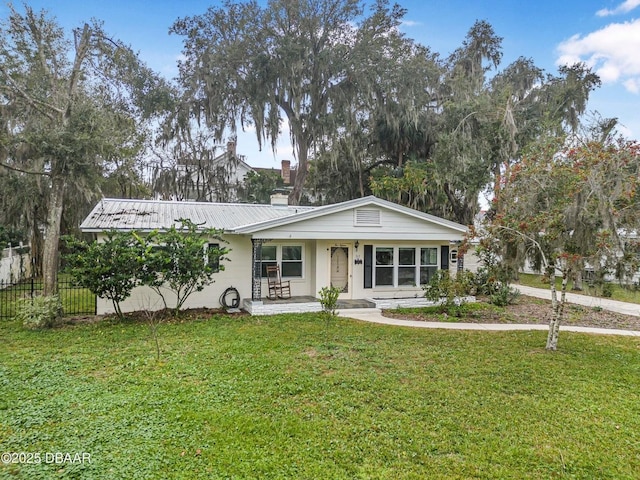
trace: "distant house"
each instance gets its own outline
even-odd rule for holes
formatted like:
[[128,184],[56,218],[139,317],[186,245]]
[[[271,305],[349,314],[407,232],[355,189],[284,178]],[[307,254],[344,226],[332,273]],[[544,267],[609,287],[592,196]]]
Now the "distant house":
[[[295,184],[298,172],[297,166],[292,166],[290,160],[281,160],[281,168],[279,169],[274,168],[256,167],[252,168],[257,174],[270,173],[275,173],[282,179],[282,185],[281,190],[289,193],[292,191]],[[314,203],[321,201],[321,194],[308,188],[303,189],[303,195],[305,199],[305,202]]]
[[[323,286],[334,286],[340,288],[342,300],[363,300],[372,305],[391,299],[423,298],[422,288],[439,269],[456,269],[456,247],[468,229],[462,225],[371,196],[320,207],[288,206],[286,195],[273,195],[271,205],[106,199],[99,202],[81,225],[82,231],[99,235],[109,229],[145,231],[168,228],[179,218],[188,218],[198,225],[223,229],[231,251],[226,269],[215,275],[215,283],[189,298],[187,308],[205,307],[218,308],[220,297],[229,286],[239,291],[243,308],[254,314],[299,311],[320,310],[316,295]],[[290,283],[292,298],[273,301],[266,299],[268,292],[266,270],[269,265],[279,265],[283,280]],[[160,308],[161,303],[150,289],[138,288],[122,306],[125,312],[144,308]],[[98,300],[98,313],[110,313],[111,301]]]
[[286,187],[292,187],[294,186],[297,173],[297,168],[291,168],[291,160],[281,160],[281,169],[258,167],[254,167],[253,170],[259,174],[267,172],[273,172],[277,174],[282,180],[283,185]]
[[160,193],[159,198],[184,201],[219,202],[234,202],[239,200],[239,192],[246,176],[250,172],[255,170],[247,164],[244,156],[237,154],[235,141],[229,141],[224,152],[212,158],[205,155],[197,158],[183,158],[179,160],[175,167],[163,170],[158,170],[154,176],[154,189]]
[[23,247],[22,244],[18,247],[11,247],[0,250],[0,288],[16,283],[31,276],[31,256],[28,247]]

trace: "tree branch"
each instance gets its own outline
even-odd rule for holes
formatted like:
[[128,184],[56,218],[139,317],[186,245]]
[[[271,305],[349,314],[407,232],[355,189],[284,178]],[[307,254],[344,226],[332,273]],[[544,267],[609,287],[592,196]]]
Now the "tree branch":
[[[496,225],[493,227],[500,229],[508,231],[517,235],[524,239],[532,242],[541,254],[544,266],[547,271],[550,266],[542,247],[535,239],[517,230],[510,227],[500,225]],[[563,270],[558,269],[554,263],[553,267],[560,272]]]
[[24,91],[10,76],[2,66],[0,66],[0,72],[2,73],[10,87],[2,90],[12,91],[16,93],[30,104],[34,108],[51,120],[55,120],[55,116],[50,112],[53,111],[62,114],[63,111],[50,104],[33,98]]
[[47,172],[39,172],[26,170],[11,166],[2,162],[0,162],[0,167],[3,167],[7,169],[21,173],[33,175],[42,175],[51,177],[51,174]]

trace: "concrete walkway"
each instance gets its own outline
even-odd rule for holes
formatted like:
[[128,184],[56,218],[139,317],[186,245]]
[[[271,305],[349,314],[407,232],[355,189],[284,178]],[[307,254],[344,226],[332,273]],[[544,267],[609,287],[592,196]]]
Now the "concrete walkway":
[[[629,303],[603,298],[590,296],[567,292],[566,295],[566,301],[570,303],[591,307],[599,307],[606,310],[633,316],[640,316],[640,304]],[[550,290],[519,285],[512,285],[524,295],[544,299],[551,300],[551,294]],[[560,300],[560,292],[558,292],[558,300]]]
[[[538,330],[548,331],[548,325],[532,324],[500,324],[431,322],[395,319],[383,316],[380,309],[372,308],[338,310],[338,316],[380,324],[420,328],[436,328],[443,329],[493,331]],[[640,316],[640,305],[593,297],[576,294],[567,293],[567,302],[593,307],[599,307],[608,310],[629,315]],[[640,337],[640,331],[623,330],[591,327],[567,326],[561,325],[560,330],[565,331],[583,333],[613,335],[634,336]],[[550,290],[540,289],[516,285],[515,287],[524,295],[540,298],[550,299]]]

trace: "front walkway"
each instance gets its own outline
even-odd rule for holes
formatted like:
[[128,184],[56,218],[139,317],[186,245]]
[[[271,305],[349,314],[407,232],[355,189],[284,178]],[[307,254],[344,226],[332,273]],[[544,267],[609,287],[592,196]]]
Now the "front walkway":
[[[548,325],[530,324],[490,324],[468,323],[430,322],[395,319],[383,316],[380,309],[355,309],[351,310],[338,310],[338,316],[379,324],[420,328],[490,331],[540,330],[548,331]],[[640,337],[640,331],[621,330],[589,327],[567,326],[560,325],[561,331],[584,333],[629,336],[636,336]]]
[[[632,316],[640,316],[640,304],[629,303],[603,298],[590,296],[567,292],[566,295],[566,302],[591,307],[599,307],[605,310]],[[544,289],[531,287],[520,285],[511,285],[524,295],[544,299],[551,300],[551,293],[549,289]],[[558,301],[561,294],[558,290]]]

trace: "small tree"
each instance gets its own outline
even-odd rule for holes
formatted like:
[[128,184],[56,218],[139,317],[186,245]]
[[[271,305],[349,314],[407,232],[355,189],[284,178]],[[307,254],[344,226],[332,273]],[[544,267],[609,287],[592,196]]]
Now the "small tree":
[[[598,272],[619,271],[624,278],[638,269],[635,234],[640,227],[640,199],[637,194],[640,183],[640,147],[637,143],[624,141],[592,141],[581,145],[566,147],[561,138],[554,141],[543,142],[527,154],[503,179],[490,216],[492,221],[485,226],[481,242],[484,248],[492,249],[506,262],[513,259],[507,248],[514,245],[524,250],[529,259],[536,261],[549,276],[553,314],[550,323],[546,349],[556,350],[560,326],[563,316],[568,279],[587,262]],[[555,282],[556,274],[562,275],[561,297],[558,302]]]
[[322,307],[322,311],[325,321],[325,342],[326,340],[331,320],[337,316],[337,308],[338,300],[341,290],[340,288],[332,286],[328,287],[325,286],[318,292],[320,297],[320,303]]
[[77,284],[82,287],[86,288],[99,297],[111,300],[117,316],[121,318],[122,314],[120,303],[130,296],[133,289],[137,284],[138,262],[142,252],[141,247],[132,234],[128,232],[108,231],[104,241],[98,241],[88,244],[70,237],[65,239],[71,252],[65,255],[68,270]]
[[[161,298],[166,309],[168,305],[162,288],[167,288],[175,294],[177,300],[173,312],[177,315],[187,299],[192,293],[203,290],[205,286],[213,283],[213,275],[225,267],[221,264],[229,250],[221,245],[227,243],[221,236],[222,231],[215,229],[201,229],[189,219],[179,219],[180,225],[177,229],[174,224],[165,232],[154,231],[145,237],[135,233],[135,237],[142,248],[142,254],[139,259],[138,277],[141,283],[150,286]],[[208,244],[209,248],[205,251]]]

